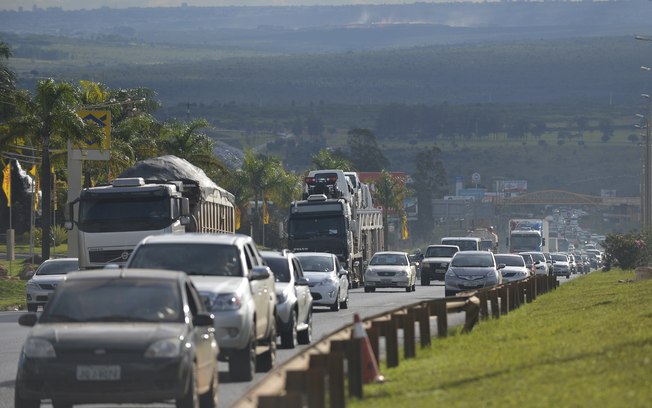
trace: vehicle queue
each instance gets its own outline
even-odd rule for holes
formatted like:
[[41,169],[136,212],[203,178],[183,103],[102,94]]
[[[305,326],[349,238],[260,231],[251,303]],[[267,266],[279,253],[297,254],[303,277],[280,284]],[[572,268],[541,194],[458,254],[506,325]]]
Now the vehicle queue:
[[[274,367],[276,347],[289,348],[312,342],[313,308],[325,306],[333,312],[348,308],[350,283],[347,272],[334,254],[316,252],[294,253],[288,250],[259,251],[250,237],[238,234],[223,235],[192,233],[146,237],[132,253],[125,267],[110,266],[102,272],[87,273],[71,267],[69,258],[53,274],[42,272],[57,261],[47,261],[27,285],[28,314],[21,317],[20,324],[32,328],[23,348],[16,379],[15,408],[40,406],[40,400],[51,400],[55,408],[69,407],[76,403],[98,403],[150,402],[174,399],[177,407],[193,406],[191,401],[197,400],[202,408],[215,407],[217,400],[216,360],[229,361],[229,373],[234,381],[251,381],[256,370],[269,371]],[[445,261],[443,278],[446,296],[453,296],[459,292],[497,285],[539,274],[570,277],[572,273],[586,273],[596,266],[589,253],[534,253],[504,254],[475,249],[458,250],[449,236],[443,247],[453,254]],[[378,251],[364,266],[364,293],[384,288],[416,290],[419,262],[423,278],[430,250],[441,250],[442,245],[433,245],[422,258],[399,251]],[[125,293],[108,295],[111,285],[122,285]],[[142,359],[139,364],[125,363],[125,353]],[[134,378],[143,378],[148,369],[147,381],[137,382],[139,392],[134,392]],[[56,329],[60,333],[69,333],[59,339],[47,336]],[[95,357],[74,357],[79,353],[99,354]],[[171,292],[174,296],[170,304],[162,302]],[[253,293],[267,293],[259,299],[250,298]],[[87,288],[87,295],[80,296],[79,287]],[[34,314],[39,306],[44,309],[40,315]],[[141,340],[129,342],[135,336]]]

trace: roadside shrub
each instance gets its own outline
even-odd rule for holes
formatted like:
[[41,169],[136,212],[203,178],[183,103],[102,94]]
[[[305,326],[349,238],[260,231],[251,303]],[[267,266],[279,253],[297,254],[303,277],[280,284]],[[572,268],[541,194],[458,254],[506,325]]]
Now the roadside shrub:
[[68,242],[67,241],[67,230],[61,226],[57,225],[55,225],[52,229],[52,237],[57,246],[58,245]]
[[628,233],[626,234],[611,234],[607,235],[603,245],[605,250],[605,269],[615,266],[619,266],[623,269],[632,269],[638,266],[646,265],[648,261],[648,242],[652,243],[639,233]]

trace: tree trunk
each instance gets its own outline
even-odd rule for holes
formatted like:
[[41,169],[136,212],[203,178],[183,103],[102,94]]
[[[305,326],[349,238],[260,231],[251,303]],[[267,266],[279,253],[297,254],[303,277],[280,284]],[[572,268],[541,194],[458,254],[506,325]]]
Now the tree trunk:
[[50,258],[51,232],[51,206],[52,180],[49,150],[49,135],[40,137],[43,143],[42,150],[42,158],[40,176],[41,176],[42,198],[41,204],[42,208],[41,222],[42,236],[41,243],[42,249],[41,254],[42,260],[46,260]]

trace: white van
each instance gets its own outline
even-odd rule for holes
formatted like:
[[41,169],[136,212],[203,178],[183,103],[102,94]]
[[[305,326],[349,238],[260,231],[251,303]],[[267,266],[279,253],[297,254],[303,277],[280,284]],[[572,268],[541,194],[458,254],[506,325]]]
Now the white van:
[[460,251],[468,251],[470,250],[475,251],[482,250],[480,246],[481,239],[477,237],[445,237],[441,239],[441,245],[453,245],[458,246]]

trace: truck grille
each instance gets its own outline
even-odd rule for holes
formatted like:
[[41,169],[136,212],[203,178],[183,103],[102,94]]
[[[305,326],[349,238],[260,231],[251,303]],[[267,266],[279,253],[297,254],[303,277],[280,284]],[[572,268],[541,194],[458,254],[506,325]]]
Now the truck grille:
[[108,263],[112,262],[117,263],[125,262],[133,250],[134,249],[120,249],[116,250],[92,251],[89,252],[89,258],[90,262],[95,263]]

